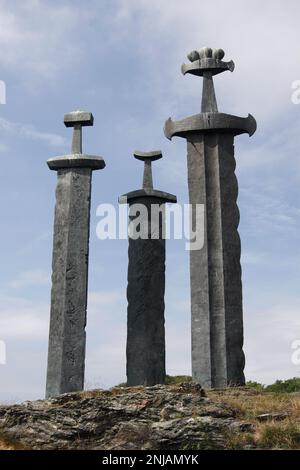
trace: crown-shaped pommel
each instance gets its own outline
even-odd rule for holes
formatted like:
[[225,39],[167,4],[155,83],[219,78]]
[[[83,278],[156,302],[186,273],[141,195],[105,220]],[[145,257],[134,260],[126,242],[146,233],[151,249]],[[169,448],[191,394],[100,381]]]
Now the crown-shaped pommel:
[[211,72],[211,75],[215,75],[223,72],[227,70],[232,72],[235,66],[233,61],[227,62],[222,61],[225,54],[222,49],[212,49],[208,47],[204,47],[199,50],[194,50],[187,56],[191,63],[192,64],[183,64],[181,69],[183,74],[190,73],[199,76],[203,76],[204,72]]

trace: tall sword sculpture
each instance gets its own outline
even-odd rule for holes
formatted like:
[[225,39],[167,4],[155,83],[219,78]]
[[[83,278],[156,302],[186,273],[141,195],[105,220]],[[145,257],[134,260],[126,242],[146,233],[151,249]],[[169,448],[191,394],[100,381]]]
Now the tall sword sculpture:
[[86,322],[88,266],[91,186],[92,171],[105,168],[104,158],[82,153],[82,126],[93,126],[93,115],[87,112],[77,111],[69,113],[64,116],[65,127],[74,127],[71,154],[49,159],[47,163],[50,169],[57,171],[58,177],[56,193],[56,199],[52,267],[52,281],[51,306],[46,397],[57,395],[63,393],[82,390],[84,385],[85,346],[86,338],[85,330]]
[[234,136],[247,132],[251,137],[256,129],[256,120],[250,115],[244,118],[218,112],[213,80],[213,76],[228,70],[234,71],[234,62],[223,62],[224,51],[220,49],[214,51],[208,47],[192,52],[187,56],[192,64],[183,64],[181,72],[203,77],[201,113],[173,123],[170,117],[165,123],[165,136],[170,139],[174,136],[184,137],[187,141],[188,181],[190,202],[193,211],[192,227],[195,231],[195,205],[200,204],[205,206],[204,229],[204,245],[202,249],[190,251],[191,308],[192,318],[192,378],[206,387],[219,387],[244,384],[243,324],[241,270],[240,261],[240,239],[238,234],[239,214],[237,204],[238,186],[235,174]]
[[[165,320],[164,316],[165,272],[165,203],[176,203],[176,196],[153,189],[151,162],[162,158],[161,151],[147,152],[134,152],[135,158],[144,162],[143,188],[120,196],[119,203],[129,203],[129,222],[128,279],[127,295],[128,303],[127,334],[127,384],[131,386],[138,385],[144,385],[151,386],[165,381]],[[129,228],[136,226],[137,234]]]

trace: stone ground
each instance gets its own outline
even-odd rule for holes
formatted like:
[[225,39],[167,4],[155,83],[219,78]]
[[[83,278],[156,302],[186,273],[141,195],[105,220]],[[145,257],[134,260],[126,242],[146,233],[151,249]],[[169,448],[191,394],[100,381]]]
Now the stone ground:
[[[282,437],[289,435],[290,441],[285,443],[285,447],[295,448],[300,442],[300,397],[277,398],[246,388],[239,388],[205,392],[199,385],[189,382],[173,385],[146,387],[117,387],[108,391],[98,390],[67,394],[52,399],[36,401],[10,406],[0,406],[0,449],[18,448],[25,449],[77,449],[134,450],[139,449],[170,450],[174,449],[189,450],[193,449],[266,448],[280,447],[280,434],[277,429],[282,429]],[[263,430],[268,430],[266,437]],[[275,439],[273,446],[272,435]]]

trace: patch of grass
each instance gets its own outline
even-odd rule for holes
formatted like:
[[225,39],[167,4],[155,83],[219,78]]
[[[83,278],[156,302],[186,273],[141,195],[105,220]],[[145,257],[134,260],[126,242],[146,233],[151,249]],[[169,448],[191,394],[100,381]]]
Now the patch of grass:
[[277,422],[273,421],[268,423],[258,423],[255,432],[250,433],[246,432],[231,432],[226,435],[226,447],[229,449],[235,449],[235,450],[248,448],[263,449],[278,449],[293,450],[300,448],[300,425],[290,420],[286,422]]
[[226,441],[226,448],[228,449],[232,449],[236,450],[243,449],[247,446],[254,448],[256,447],[256,442],[254,433],[242,432],[228,432],[225,437]]
[[[283,393],[262,391],[258,391],[256,387],[250,387],[231,388],[230,389],[206,391],[208,398],[222,403],[233,410],[237,419],[242,421],[251,422],[254,426],[254,432],[234,432],[227,434],[226,441],[227,448],[234,449],[241,449],[247,446],[263,449],[300,449],[300,395],[294,395],[290,393]],[[262,414],[269,414],[271,415],[268,421],[261,422],[257,417]],[[278,414],[288,415],[279,422],[272,418],[272,414]]]
[[228,389],[224,391],[208,391],[207,393],[208,397],[222,402],[233,409],[238,417],[249,420],[256,420],[257,415],[268,413],[287,413],[296,420],[300,420],[300,396],[283,393],[273,393],[257,392],[253,393],[251,389],[241,388],[238,390],[234,390]]
[[300,449],[300,427],[299,423],[289,421],[286,423],[282,423],[276,422],[270,423],[266,423],[258,429],[257,433],[256,442],[257,447],[267,449],[275,448],[280,449]]

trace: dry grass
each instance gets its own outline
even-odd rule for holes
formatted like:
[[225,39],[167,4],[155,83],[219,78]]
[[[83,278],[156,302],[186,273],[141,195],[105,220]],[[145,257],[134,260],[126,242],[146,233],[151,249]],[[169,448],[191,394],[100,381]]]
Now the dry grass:
[[134,392],[138,393],[139,392],[143,392],[145,387],[141,386],[130,387],[126,387],[121,384],[108,390],[98,389],[91,390],[87,390],[82,392],[80,392],[81,397],[84,398],[91,398],[110,397],[115,396],[122,395],[125,393]]
[[0,451],[3,450],[15,450],[15,446],[11,443],[9,443],[7,439],[0,437]]
[[258,428],[256,434],[256,439],[258,444],[260,448],[291,449],[300,449],[300,427],[299,422],[295,423],[292,419],[288,419],[283,422],[274,422],[261,424]]
[[[210,398],[220,402],[234,410],[236,417],[240,419],[255,424],[255,432],[233,433],[228,438],[228,446],[231,448],[239,448],[248,445],[258,448],[300,449],[300,395],[296,394],[261,392],[245,388],[238,388],[219,391],[209,391],[207,394]],[[256,417],[266,413],[279,413],[288,414],[285,418],[279,421],[271,419],[265,422],[260,422]]]
[[287,413],[292,417],[299,420],[300,418],[300,395],[296,394],[260,392],[245,388],[236,388],[219,391],[211,391],[207,392],[208,397],[222,402],[235,410],[237,415],[248,420],[256,419],[257,415],[268,413]]

